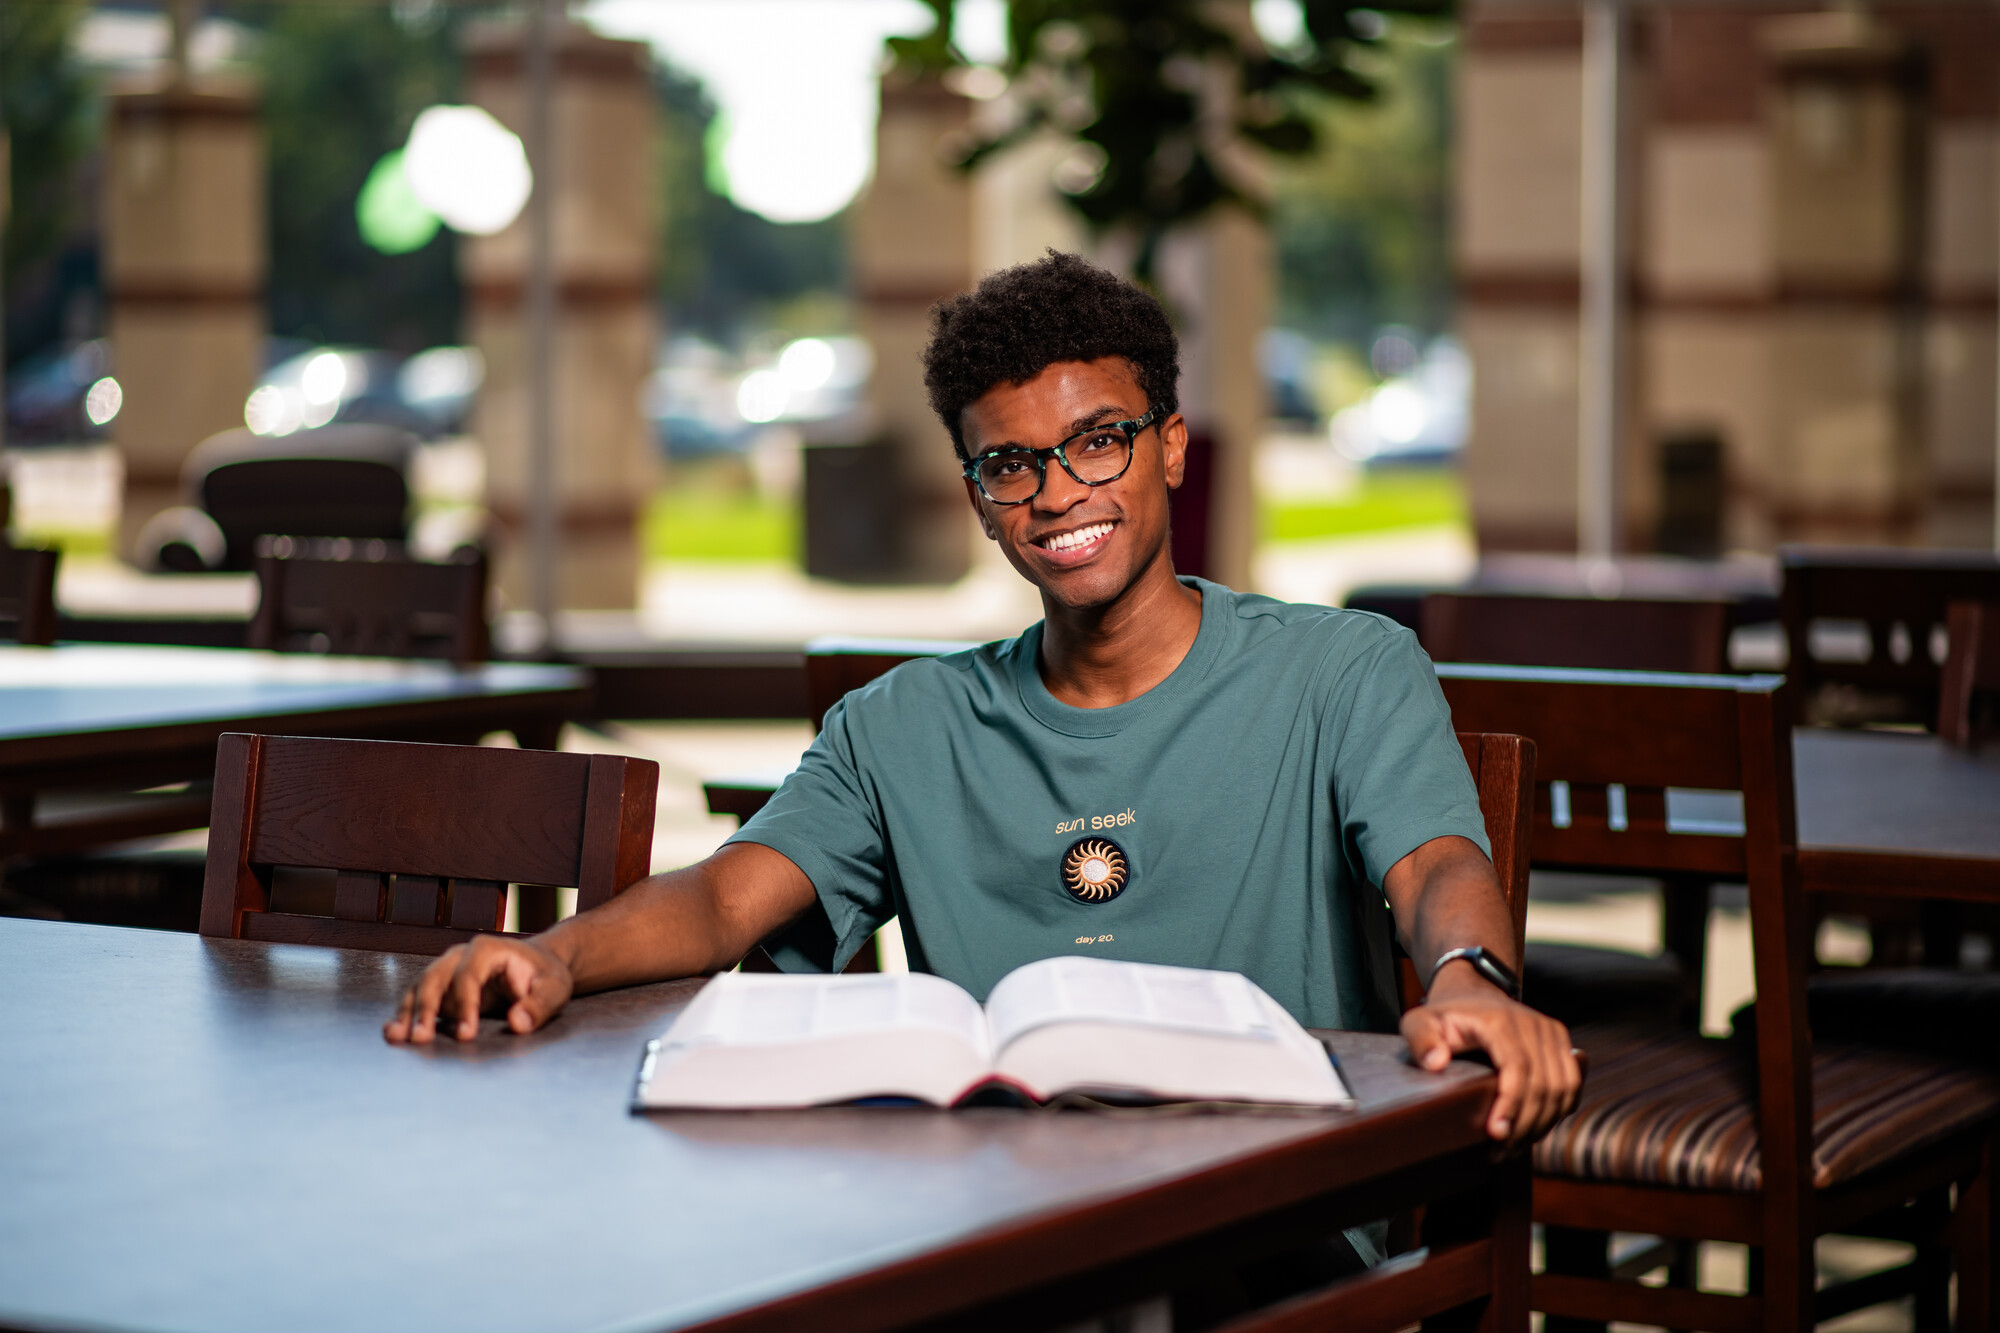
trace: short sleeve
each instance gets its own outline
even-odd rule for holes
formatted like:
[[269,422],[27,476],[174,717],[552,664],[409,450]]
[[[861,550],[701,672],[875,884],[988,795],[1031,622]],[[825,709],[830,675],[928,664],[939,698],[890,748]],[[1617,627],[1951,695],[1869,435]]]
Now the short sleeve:
[[846,700],[829,710],[820,734],[769,802],[727,841],[767,846],[790,859],[812,881],[822,912],[810,914],[767,944],[775,961],[786,971],[838,971],[894,913],[881,811],[870,782],[856,762]]
[[1328,725],[1335,735],[1334,795],[1344,843],[1373,884],[1380,886],[1389,870],[1404,856],[1434,838],[1453,834],[1468,838],[1490,855],[1478,794],[1452,726],[1449,709],[1428,658],[1407,628],[1388,628],[1380,643],[1355,655],[1332,683]]

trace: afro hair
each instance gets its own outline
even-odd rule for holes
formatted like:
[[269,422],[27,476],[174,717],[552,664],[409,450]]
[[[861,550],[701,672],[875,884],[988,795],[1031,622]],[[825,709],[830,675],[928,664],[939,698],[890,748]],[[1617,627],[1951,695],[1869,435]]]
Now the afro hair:
[[997,385],[1025,383],[1052,364],[1120,356],[1129,362],[1150,406],[1170,414],[1178,410],[1178,340],[1159,301],[1139,287],[1073,254],[1050,250],[1044,258],[989,274],[974,290],[939,303],[932,311],[931,337],[922,357],[930,404],[945,426],[961,460],[966,457],[961,421],[963,410]]

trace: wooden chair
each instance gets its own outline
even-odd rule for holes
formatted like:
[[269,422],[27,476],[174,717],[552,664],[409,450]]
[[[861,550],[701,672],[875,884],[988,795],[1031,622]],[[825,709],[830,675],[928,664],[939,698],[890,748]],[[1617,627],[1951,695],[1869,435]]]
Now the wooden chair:
[[467,548],[443,563],[409,559],[401,544],[378,539],[264,537],[257,541],[255,564],[261,599],[248,631],[249,648],[405,658],[441,658],[461,667],[483,663],[490,655],[486,613],[487,563],[483,553]]
[[[1717,674],[1729,671],[1728,644],[1739,603],[1727,598],[1616,598],[1467,592],[1431,594],[1424,599],[1420,638],[1433,661]],[[1701,877],[1666,876],[1660,896],[1662,953],[1654,956],[1576,944],[1530,943],[1524,958],[1524,982],[1537,1007],[1574,1026],[1610,1010],[1629,1020],[1689,1029],[1697,1028],[1704,972],[1707,922],[1712,886]]]
[[[1525,940],[1536,759],[1535,742],[1522,736],[1493,733],[1459,732],[1457,737],[1474,780],[1494,866],[1512,915],[1516,959],[1521,957]],[[1413,964],[1397,947],[1399,986],[1404,1010],[1422,1003],[1425,989]]]
[[[576,887],[579,912],[601,904],[648,873],[658,776],[654,762],[620,756],[230,733],[219,741],[200,927],[203,935],[429,954],[504,925],[508,884]],[[332,880],[330,916],[273,909],[273,890],[286,880],[313,876]]]
[[[1941,675],[1936,731],[1946,741],[1962,747],[1970,747],[1981,733],[2000,730],[2000,710],[1990,697],[1981,701],[1981,693],[2000,692],[2000,601],[1955,600],[1949,604],[1947,614],[1948,648]],[[1991,711],[1982,718],[1978,705],[1983,702]]]
[[[1915,1290],[1929,1313],[1943,1309],[1942,1253],[1958,1271],[1959,1328],[1987,1328],[1992,1314],[1992,1168],[2000,1079],[1958,1064],[1899,1051],[1812,1043],[1805,1008],[1811,934],[1797,879],[1788,705],[1779,677],[1723,678],[1445,665],[1437,669],[1457,725],[1527,734],[1536,744],[1535,862],[1634,873],[1676,871],[1748,881],[1757,996],[1754,1045],[1674,1033],[1582,1032],[1592,1066],[1580,1108],[1536,1147],[1535,1217],[1546,1226],[1550,1270],[1534,1280],[1533,1303],[1557,1330],[1613,1319],[1712,1331],[1793,1330]],[[1893,1234],[1920,1244],[1915,1265],[1815,1292],[1814,1239],[1825,1233]],[[1753,1292],[1742,1296],[1696,1291],[1688,1241],[1736,1241],[1752,1247]],[[1741,792],[1743,832],[1692,831],[1669,824],[1667,788]],[[1664,1242],[1612,1267],[1604,1243],[1615,1230],[1662,1237]],[[1632,1280],[1665,1265],[1678,1285],[1648,1288]],[[1568,818],[1557,820],[1549,785],[1566,782]]]
[[[2000,557],[1986,552],[1784,547],[1778,552],[1782,575],[1781,614],[1788,650],[1787,675],[1795,687],[1796,722],[1844,724],[1886,722],[1931,725],[1939,718],[1943,654],[1934,655],[1934,642],[1947,632],[1948,606],[1955,601],[2000,602]],[[1861,628],[1851,644],[1836,643],[1841,621]]]
[[0,537],[0,621],[12,622],[14,640],[23,645],[46,646],[55,643],[57,620],[55,585],[60,555],[56,550],[13,547]]
[[1728,642],[1736,605],[1727,599],[1614,599],[1441,591],[1424,597],[1419,638],[1434,661],[1707,673],[1728,671]]

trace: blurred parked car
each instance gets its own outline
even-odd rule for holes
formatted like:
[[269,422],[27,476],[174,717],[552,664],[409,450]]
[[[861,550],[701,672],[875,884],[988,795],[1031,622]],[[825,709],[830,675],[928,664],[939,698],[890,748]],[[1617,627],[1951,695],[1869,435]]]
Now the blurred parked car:
[[855,337],[809,337],[790,340],[775,354],[740,361],[722,348],[699,338],[683,337],[670,341],[659,367],[647,382],[643,404],[663,451],[678,459],[747,452],[765,427],[775,424],[807,424],[839,420],[857,412],[874,359],[868,343]]
[[64,349],[31,355],[6,373],[6,438],[9,445],[73,444],[104,439],[122,404],[122,392],[112,376],[110,346],[106,340],[95,339]]
[[477,349],[451,346],[434,347],[404,360],[378,349],[320,346],[307,348],[270,367],[245,402],[245,425],[259,436],[278,437],[335,423],[383,425],[429,439],[461,431],[485,370]]
[[1448,335],[1431,340],[1407,371],[1385,380],[1360,402],[1337,413],[1328,426],[1335,449],[1345,457],[1364,464],[1441,463],[1457,459],[1467,436],[1472,366],[1460,342]]

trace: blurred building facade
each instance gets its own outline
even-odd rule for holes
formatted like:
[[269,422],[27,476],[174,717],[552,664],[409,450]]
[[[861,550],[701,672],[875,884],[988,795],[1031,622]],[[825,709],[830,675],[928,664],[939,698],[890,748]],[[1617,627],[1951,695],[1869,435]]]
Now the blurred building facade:
[[103,213],[103,268],[112,355],[123,397],[114,425],[125,477],[118,549],[132,554],[138,533],[157,512],[182,502],[181,465],[201,439],[242,424],[244,403],[261,369],[265,330],[266,206],[263,135],[255,92],[242,82],[217,76],[190,77],[183,66],[176,73],[115,88],[108,100]]
[[[1987,547],[1995,538],[1996,280],[2000,278],[2000,5],[1942,0],[1833,9],[1791,3],[1638,1],[1624,10],[1621,289],[1627,311],[1615,467],[1620,547],[1701,555],[1797,540]],[[1467,472],[1481,548],[1570,550],[1579,544],[1580,275],[1585,251],[1585,6],[1480,0],[1467,8],[1459,89],[1457,253],[1461,330],[1476,368]]]
[[[658,247],[655,118],[650,52],[644,43],[603,38],[565,22],[553,33],[551,92],[552,240],[555,304],[552,338],[554,488],[559,557],[554,596],[558,608],[629,608],[637,604],[642,508],[653,487],[651,429],[640,405],[658,341],[654,281]],[[525,215],[491,237],[468,237],[460,252],[468,293],[467,330],[484,357],[486,373],[472,428],[487,451],[488,503],[497,530],[497,584],[514,607],[531,604],[527,522],[532,488],[528,306],[529,224]],[[519,135],[528,132],[527,30],[519,21],[474,25],[467,37],[467,97]]]

